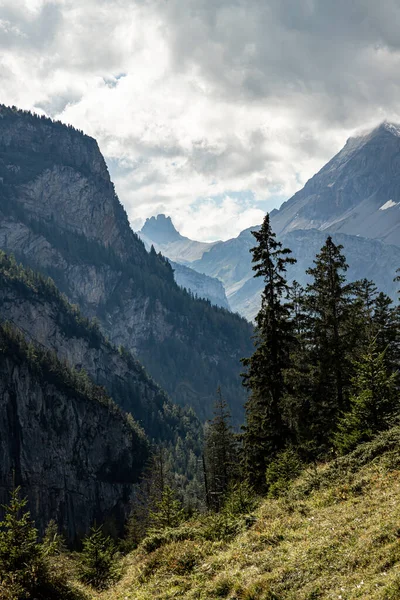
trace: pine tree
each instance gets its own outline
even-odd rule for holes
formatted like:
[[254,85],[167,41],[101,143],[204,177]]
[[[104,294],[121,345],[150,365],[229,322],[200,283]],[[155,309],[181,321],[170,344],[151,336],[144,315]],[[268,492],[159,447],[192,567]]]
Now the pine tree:
[[377,432],[387,429],[393,422],[393,418],[400,413],[400,398],[396,388],[397,373],[388,372],[385,359],[385,352],[378,352],[376,340],[372,340],[367,351],[360,360],[355,362],[356,375],[353,379],[353,393],[350,399],[350,409],[339,419],[338,430],[335,436],[335,446],[341,453],[345,453],[356,447],[359,443],[370,440]]
[[88,536],[83,539],[83,548],[80,557],[80,579],[84,582],[99,590],[107,588],[118,576],[118,564],[115,545],[109,536],[105,536],[101,527],[92,526]]
[[315,266],[307,270],[307,274],[313,279],[306,287],[306,299],[305,304],[308,314],[308,341],[311,381],[310,405],[308,414],[304,414],[304,418],[309,424],[309,435],[321,452],[328,448],[330,437],[334,430],[339,412],[347,407],[349,386],[351,374],[351,355],[359,337],[354,300],[355,286],[346,283],[345,273],[348,267],[340,245],[335,245],[330,235],[314,262]]
[[259,490],[265,487],[265,473],[267,464],[277,452],[285,446],[287,435],[287,429],[282,418],[280,402],[284,394],[284,369],[288,367],[291,346],[294,340],[293,327],[291,320],[290,304],[286,301],[289,289],[285,276],[287,266],[294,263],[295,259],[290,257],[291,251],[278,242],[271,228],[268,213],[259,231],[252,232],[257,242],[256,246],[252,249],[255,277],[263,277],[265,285],[261,298],[261,307],[256,319],[255,353],[250,357],[242,360],[246,370],[243,376],[243,383],[250,391],[250,396],[246,404],[246,424],[244,428],[244,464],[247,477],[252,485]]
[[222,507],[224,498],[229,486],[237,474],[238,470],[238,458],[237,439],[234,433],[231,423],[231,416],[226,400],[224,399],[220,388],[218,388],[214,411],[214,418],[207,424],[205,436],[204,453],[207,482],[208,482],[208,496],[207,501],[208,506],[214,510],[219,511]]
[[20,573],[21,577],[25,572],[29,577],[29,571],[33,569],[41,560],[41,551],[38,541],[37,531],[32,520],[31,520],[29,511],[24,510],[27,504],[26,498],[20,499],[20,487],[18,487],[12,492],[10,501],[8,505],[4,507],[5,511],[4,521],[0,525],[0,576],[12,573]]
[[184,520],[184,512],[181,504],[175,495],[175,493],[169,485],[165,485],[160,499],[155,504],[154,509],[150,512],[151,528],[154,531],[160,531],[167,528],[177,527]]

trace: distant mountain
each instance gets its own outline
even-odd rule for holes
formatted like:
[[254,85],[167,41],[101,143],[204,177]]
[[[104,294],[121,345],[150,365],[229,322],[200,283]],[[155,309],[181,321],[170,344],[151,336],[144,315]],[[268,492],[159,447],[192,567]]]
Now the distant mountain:
[[[254,246],[255,240],[250,231],[259,228],[255,227],[243,231],[238,237],[216,245],[198,261],[192,263],[192,267],[220,279],[224,283],[231,309],[252,321],[259,310],[261,290],[264,288],[262,280],[253,278],[250,249]],[[366,278],[374,280],[379,289],[396,298],[397,285],[392,281],[400,264],[400,248],[380,241],[338,233],[331,233],[335,243],[344,245],[344,253],[349,265],[348,278],[352,280]],[[278,236],[284,245],[290,248],[298,262],[287,269],[288,280],[296,280],[302,284],[307,283],[306,269],[311,266],[316,255],[325,242],[328,234],[324,231],[312,230],[293,230],[286,234]]]
[[[216,244],[197,242],[183,236],[177,231],[171,219],[163,214],[159,214],[146,220],[142,230],[137,233],[144,243],[149,252],[152,246],[168,258],[174,271],[174,277],[177,284],[191,292],[197,297],[209,300],[212,304],[229,310],[230,308],[222,282],[215,278],[203,274],[194,270],[189,267],[190,261],[201,257],[204,253]],[[178,257],[176,263],[173,257]]]
[[[252,327],[238,316],[199,299],[195,299],[175,283],[171,264],[156,254],[147,252],[143,243],[131,229],[127,216],[115,193],[106,165],[95,140],[70,127],[23,111],[0,106],[0,248],[15,254],[18,260],[52,278],[71,303],[77,304],[85,316],[97,318],[101,329],[117,347],[122,346],[135,354],[154,379],[178,404],[192,406],[202,419],[211,417],[217,387],[221,386],[230,403],[236,424],[242,422],[246,393],[241,383],[241,358],[252,353]],[[170,227],[162,239],[174,234]]]
[[224,287],[221,281],[215,277],[208,276],[184,265],[173,261],[169,261],[174,271],[174,277],[177,284],[181,287],[191,291],[196,296],[200,298],[208,299],[212,305],[218,306],[230,310],[230,306],[226,295]]
[[304,187],[274,213],[272,223],[274,230],[280,235],[296,229],[318,229],[324,231],[345,233],[384,241],[388,243],[400,246],[400,126],[384,123],[372,131],[348,140],[344,148],[318,173],[306,183]]
[[170,217],[162,214],[148,218],[138,234],[148,248],[148,250],[152,244],[156,250],[172,260],[185,264],[200,258],[207,251],[218,242],[207,243],[195,241],[181,235],[174,226]]
[[[396,270],[400,265],[400,126],[384,123],[373,130],[348,140],[344,148],[297,193],[277,210],[271,211],[271,223],[273,229],[284,244],[291,248],[298,261],[296,266],[288,270],[288,276],[302,283],[306,282],[305,270],[311,265],[315,256],[330,233],[336,242],[342,244],[350,267],[348,277],[352,279],[365,278],[373,279],[380,289],[395,298],[396,288],[393,279]],[[206,247],[201,256],[188,262],[191,268],[218,279],[223,283],[231,309],[250,320],[254,319],[259,307],[262,282],[253,278],[250,249],[254,246],[254,238],[251,233],[255,226],[242,232],[238,237]],[[174,261],[187,263],[188,259],[184,253],[180,254],[177,239],[178,233],[171,223],[175,233],[175,242],[163,245],[161,251],[170,258],[169,247],[175,247]]]

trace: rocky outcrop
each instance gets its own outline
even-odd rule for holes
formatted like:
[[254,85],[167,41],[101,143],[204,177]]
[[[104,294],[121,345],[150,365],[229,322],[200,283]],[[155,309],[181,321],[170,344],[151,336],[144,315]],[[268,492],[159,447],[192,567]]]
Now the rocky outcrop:
[[170,217],[162,214],[148,218],[138,234],[148,249],[153,245],[156,251],[160,252],[171,260],[183,264],[187,264],[202,257],[202,255],[215,245],[218,242],[200,242],[193,240],[181,235],[176,229]]
[[106,168],[95,141],[66,126],[3,107],[0,111],[0,177],[0,247],[8,252],[13,252],[20,260],[52,277],[71,302],[79,305],[86,316],[98,318],[101,327],[115,345],[122,345],[134,352],[156,380],[177,402],[194,406],[203,418],[211,415],[216,389],[220,384],[230,401],[236,419],[241,421],[245,396],[240,377],[240,358],[252,353],[251,329],[244,320],[191,297],[176,285],[170,265],[161,258],[147,252],[142,241],[131,231],[127,217],[116,196]]
[[0,502],[8,503],[9,492],[13,485],[21,485],[23,494],[28,496],[30,510],[39,530],[43,531],[50,519],[55,519],[70,543],[87,532],[94,521],[100,522],[109,521],[121,526],[129,510],[129,502],[147,455],[147,446],[144,437],[111,402],[101,402],[94,395],[73,386],[65,366],[52,360],[51,367],[46,365],[46,355],[39,357],[41,350],[23,346],[23,342],[1,329],[0,374]]
[[208,299],[212,305],[218,306],[229,310],[230,308],[222,282],[218,279],[198,272],[188,267],[172,261],[170,262],[174,272],[174,277],[177,284],[181,287],[190,291],[196,296],[200,298]]
[[280,235],[296,229],[315,229],[343,233],[381,240],[389,244],[400,245],[400,127],[389,123],[384,123],[372,131],[354,138],[350,138],[343,149],[297,193],[280,208],[271,219],[273,229]]

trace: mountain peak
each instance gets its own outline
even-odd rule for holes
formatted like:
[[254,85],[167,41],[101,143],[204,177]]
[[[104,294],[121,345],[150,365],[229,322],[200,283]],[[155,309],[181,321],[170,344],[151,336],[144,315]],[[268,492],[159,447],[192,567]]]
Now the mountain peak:
[[162,244],[173,242],[182,239],[182,237],[175,227],[170,217],[163,214],[159,214],[147,219],[140,232],[142,234],[155,243]]

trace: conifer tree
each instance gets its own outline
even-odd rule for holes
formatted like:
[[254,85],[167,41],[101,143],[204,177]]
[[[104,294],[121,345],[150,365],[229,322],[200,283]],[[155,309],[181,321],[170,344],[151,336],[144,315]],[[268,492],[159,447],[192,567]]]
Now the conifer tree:
[[287,266],[296,262],[288,248],[283,248],[272,231],[268,213],[259,231],[252,232],[258,244],[252,249],[255,277],[262,277],[265,284],[261,299],[261,307],[256,319],[255,352],[251,357],[243,360],[246,370],[243,376],[243,382],[250,392],[250,396],[246,404],[246,423],[244,429],[244,466],[250,483],[259,490],[265,487],[265,473],[267,464],[280,449],[285,445],[287,437],[287,429],[282,419],[281,400],[284,394],[284,369],[288,367],[290,351],[294,338],[290,307],[287,299],[289,288],[285,276]]
[[181,504],[175,495],[175,493],[169,485],[165,485],[160,499],[156,502],[153,510],[151,511],[150,516],[153,531],[159,531],[164,529],[178,526],[184,520],[184,512]]
[[19,573],[28,573],[32,566],[40,562],[41,555],[37,537],[37,531],[32,520],[31,520],[29,511],[24,510],[28,501],[24,498],[20,499],[20,488],[18,487],[12,492],[9,504],[5,508],[5,515],[0,532],[0,574]]
[[355,375],[353,379],[353,391],[350,401],[350,409],[339,419],[338,430],[335,436],[335,446],[341,453],[345,453],[355,448],[359,443],[370,440],[377,432],[387,429],[393,422],[393,418],[400,413],[400,399],[396,389],[396,383],[397,373],[388,372],[385,359],[385,352],[378,352],[376,340],[372,340],[367,351],[360,360],[355,362]]
[[224,498],[230,484],[234,479],[238,471],[238,458],[237,439],[234,433],[231,423],[231,416],[226,400],[224,399],[220,388],[218,388],[214,411],[214,418],[207,424],[205,437],[204,452],[206,474],[208,485],[208,506],[218,512],[222,506]]
[[312,380],[309,415],[304,415],[310,425],[310,436],[322,451],[327,449],[330,437],[335,428],[338,414],[347,407],[349,385],[351,374],[351,356],[359,335],[355,313],[354,296],[355,290],[353,285],[346,284],[345,273],[348,267],[340,245],[335,245],[330,235],[314,262],[314,266],[306,271],[313,278],[306,288],[306,300],[305,304],[308,314],[308,343]]
[[88,536],[83,541],[83,548],[80,557],[80,579],[84,582],[99,590],[107,588],[118,575],[118,568],[115,545],[109,536],[105,536],[101,527],[93,526]]

